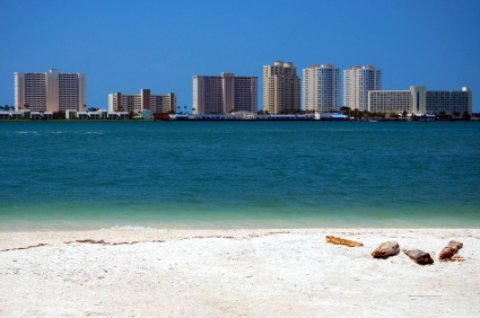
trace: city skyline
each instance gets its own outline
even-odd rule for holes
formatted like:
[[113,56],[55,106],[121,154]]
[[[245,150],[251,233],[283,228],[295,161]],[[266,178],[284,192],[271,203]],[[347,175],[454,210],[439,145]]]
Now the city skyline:
[[[169,91],[177,93],[179,106],[192,105],[191,77],[196,74],[218,74],[225,72],[262,77],[262,66],[277,60],[292,61],[299,70],[318,63],[326,64],[330,63],[343,70],[353,66],[373,64],[383,71],[383,89],[400,89],[414,85],[423,85],[435,90],[449,90],[468,85],[474,93],[480,90],[480,80],[476,75],[480,63],[476,57],[480,44],[475,32],[479,25],[480,4],[470,1],[434,1],[391,3],[376,1],[307,2],[292,4],[285,1],[267,1],[260,3],[226,3],[214,1],[204,4],[188,1],[172,3],[145,3],[149,9],[141,12],[131,10],[133,1],[105,1],[94,5],[88,1],[78,3],[49,0],[39,3],[32,1],[15,2],[0,0],[0,15],[4,22],[0,28],[0,42],[4,48],[0,53],[0,105],[14,105],[13,73],[39,71],[54,68],[67,72],[80,72],[86,74],[88,81],[87,106],[107,108],[109,92],[137,92],[139,87],[147,87],[160,92]],[[61,24],[67,13],[79,18],[66,24]],[[263,83],[259,80],[258,100],[263,101]],[[288,13],[291,19],[289,23],[275,19]],[[480,112],[480,105],[474,100],[473,111]],[[158,12],[162,12],[163,19],[153,19]],[[371,14],[367,20],[360,17]],[[35,20],[35,29],[30,27]]]
[[[302,80],[297,76],[295,65],[291,62],[275,61],[272,65],[263,65],[264,102],[262,107],[258,109],[258,77],[236,76],[232,73],[223,73],[219,76],[193,76],[192,86],[193,92],[192,113],[197,115],[210,114],[225,114],[242,112],[251,113],[261,112],[267,114],[296,114],[302,111],[309,113],[329,113],[341,111],[342,106],[354,111],[367,111],[375,113],[393,113],[451,115],[472,114],[472,91],[467,87],[463,87],[459,90],[426,90],[425,86],[410,86],[410,90],[381,90],[381,70],[376,69],[373,65],[357,66],[344,70],[344,96],[345,106],[340,103],[340,70],[331,64],[316,64],[303,69]],[[88,109],[85,104],[86,84],[84,74],[78,73],[61,73],[56,69],[51,69],[47,72],[15,73],[15,111],[48,112],[47,117],[59,111],[80,113]],[[185,106],[177,106],[175,93],[153,95],[150,89],[142,88],[139,94],[112,93],[108,95],[108,111],[113,113],[122,112],[139,115],[145,110],[154,114],[179,113],[191,113]],[[303,98],[301,103],[300,90]]]

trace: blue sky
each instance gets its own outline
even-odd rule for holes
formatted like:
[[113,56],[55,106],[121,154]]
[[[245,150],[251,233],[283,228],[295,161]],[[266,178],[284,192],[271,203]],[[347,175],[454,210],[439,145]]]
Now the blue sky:
[[453,0],[421,1],[348,0],[316,1],[270,1],[254,0],[228,1],[206,0],[202,1],[178,0],[173,1],[123,0],[41,0],[0,0],[0,105],[13,104],[13,72],[42,72],[54,67],[66,72],[81,72],[87,75],[87,103],[89,107],[107,107],[107,94],[113,92],[136,93],[142,88],[151,88],[154,93],[176,92],[179,105],[191,105],[192,75],[215,75],[225,71],[243,75],[259,76],[259,108],[262,103],[262,66],[278,60],[295,62],[300,76],[302,68],[315,63],[332,63],[341,69],[360,64],[373,64],[382,69],[384,89],[406,89],[411,85],[424,85],[431,89],[458,89],[466,85],[473,89],[474,111],[480,111],[476,96],[480,89],[480,1]]

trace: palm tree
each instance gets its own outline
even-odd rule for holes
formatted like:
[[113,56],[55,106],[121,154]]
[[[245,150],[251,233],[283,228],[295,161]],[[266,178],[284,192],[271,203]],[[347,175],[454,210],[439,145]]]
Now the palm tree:
[[354,110],[349,113],[357,120],[359,120],[360,119],[362,115],[361,111],[357,108],[354,109]]
[[345,115],[350,116],[351,111],[350,107],[343,106],[340,108],[340,112]]

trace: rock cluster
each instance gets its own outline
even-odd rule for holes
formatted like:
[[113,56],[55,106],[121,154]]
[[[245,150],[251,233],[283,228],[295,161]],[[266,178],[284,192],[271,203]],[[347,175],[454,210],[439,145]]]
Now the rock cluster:
[[[387,259],[386,258],[398,255],[400,251],[399,243],[395,241],[387,241],[380,244],[371,254],[373,258]],[[403,252],[416,263],[420,265],[430,265],[434,263],[434,261],[429,253],[418,249],[403,249]],[[439,256],[440,261],[452,260],[451,261],[465,260],[461,257],[451,258],[463,247],[463,243],[456,241],[450,241],[447,246],[443,248]],[[331,236],[326,236],[326,241],[331,244],[342,245],[350,247],[358,247],[363,246],[363,243],[339,237]]]

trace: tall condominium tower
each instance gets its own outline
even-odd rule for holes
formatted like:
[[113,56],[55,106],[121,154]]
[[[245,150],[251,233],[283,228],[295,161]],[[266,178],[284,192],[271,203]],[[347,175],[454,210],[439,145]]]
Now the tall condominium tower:
[[344,71],[344,105],[348,107],[352,110],[357,109],[361,111],[368,110],[368,92],[372,90],[382,90],[381,70],[377,69],[372,65],[367,65],[365,66],[354,66]]
[[340,109],[340,73],[339,69],[330,64],[322,64],[320,65],[313,65],[304,69],[303,70],[303,105],[305,111],[318,113],[331,112]]
[[15,105],[15,110],[23,109],[27,109],[38,112],[53,112],[71,110],[84,111],[86,106],[85,89],[86,91],[84,74],[76,73],[61,73],[56,69],[51,69],[45,73],[24,73],[18,72],[14,73]]
[[280,61],[276,61],[273,65],[265,65],[263,68],[264,97],[263,110],[271,114],[296,113],[300,111],[300,80],[296,73],[296,69],[291,61],[284,63]]
[[232,73],[222,73],[222,76],[193,76],[193,112],[196,114],[225,114],[242,111],[256,113],[258,98],[257,77],[242,77],[236,76]]
[[162,95],[152,95],[150,89],[141,89],[139,95],[129,94],[124,94],[119,92],[110,94],[108,96],[108,110],[111,112],[118,112],[122,111],[131,112],[140,112],[144,110],[149,110],[153,113],[172,113],[176,111],[176,95],[173,93],[169,93]]

